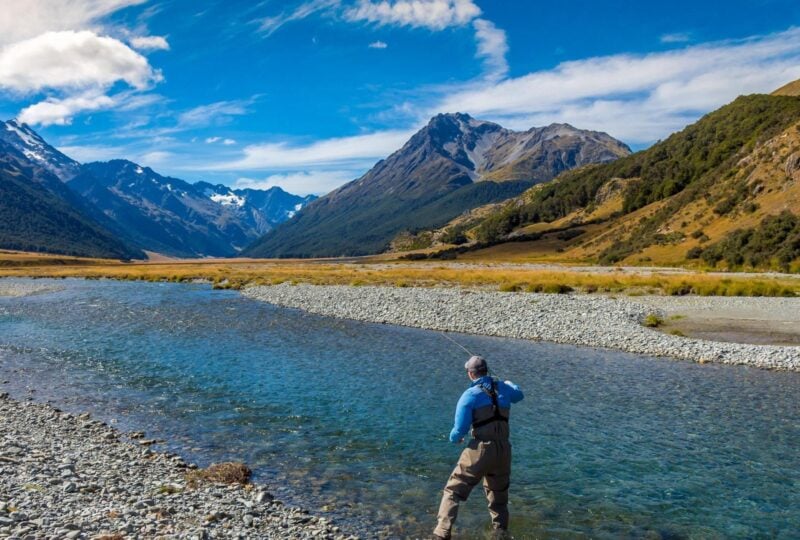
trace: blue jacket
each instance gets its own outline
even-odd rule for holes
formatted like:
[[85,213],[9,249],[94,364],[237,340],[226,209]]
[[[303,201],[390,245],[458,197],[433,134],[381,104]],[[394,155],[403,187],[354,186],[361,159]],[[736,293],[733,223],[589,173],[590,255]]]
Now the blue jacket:
[[[449,437],[450,441],[456,443],[463,439],[470,429],[473,421],[472,410],[492,405],[492,401],[489,395],[481,389],[479,385],[484,386],[487,390],[491,390],[491,377],[487,375],[472,382],[471,386],[463,393],[457,404],[454,425]],[[517,385],[497,380],[496,390],[498,397],[498,404],[501,409],[510,408],[510,404],[520,402],[525,397]]]

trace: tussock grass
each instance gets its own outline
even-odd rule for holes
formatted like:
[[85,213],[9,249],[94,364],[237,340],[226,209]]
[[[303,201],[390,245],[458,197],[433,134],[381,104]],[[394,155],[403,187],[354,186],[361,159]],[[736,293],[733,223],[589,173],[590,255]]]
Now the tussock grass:
[[664,322],[662,318],[655,314],[648,314],[645,318],[642,324],[646,327],[651,328],[657,328],[661,326]]
[[204,483],[227,484],[234,484],[247,485],[253,472],[245,464],[238,462],[224,462],[226,463],[213,464],[204,469],[199,469],[191,471],[186,474],[186,480],[188,488],[195,489]]
[[[613,270],[595,271],[566,267],[535,268],[522,266],[392,262],[385,261],[361,263],[322,261],[263,261],[241,260],[215,261],[181,261],[138,263],[123,263],[90,259],[90,264],[69,264],[55,263],[49,258],[43,258],[40,263],[23,266],[0,266],[0,276],[107,279],[137,280],[153,282],[190,282],[201,280],[211,283],[214,288],[238,290],[248,285],[271,285],[289,282],[328,285],[385,285],[406,287],[459,286],[485,288],[496,290],[559,293],[571,292],[617,294],[642,294],[725,296],[800,296],[800,279],[782,276],[760,275],[710,274],[699,272]],[[0,253],[0,262],[6,254]]]

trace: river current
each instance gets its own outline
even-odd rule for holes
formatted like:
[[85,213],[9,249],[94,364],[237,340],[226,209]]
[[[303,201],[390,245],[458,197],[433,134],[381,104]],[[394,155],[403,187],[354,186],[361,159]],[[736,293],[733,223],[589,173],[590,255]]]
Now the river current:
[[[245,460],[276,497],[338,520],[345,527],[364,533],[418,538],[431,532],[441,490],[461,448],[446,441],[457,399],[468,383],[462,367],[467,355],[437,332],[331,319],[260,303],[233,292],[212,290],[209,285],[69,280],[36,280],[61,290],[19,298],[0,298],[0,389],[17,398],[49,401],[67,410],[86,410],[122,429],[147,431],[148,436],[169,441],[159,448],[178,452],[201,465],[226,460]],[[588,348],[454,334],[462,345],[485,356],[496,374],[519,384],[527,397],[512,409],[513,473],[511,491],[512,531],[516,538],[796,538],[800,529],[800,374],[674,361]],[[460,538],[481,538],[489,530],[483,492],[477,487],[459,515]]]

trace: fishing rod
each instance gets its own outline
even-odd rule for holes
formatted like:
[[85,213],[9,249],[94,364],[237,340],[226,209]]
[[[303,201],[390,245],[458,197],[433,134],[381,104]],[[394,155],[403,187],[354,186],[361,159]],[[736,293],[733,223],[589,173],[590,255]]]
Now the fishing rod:
[[474,354],[464,346],[459,343],[454,339],[449,336],[443,331],[440,331],[441,335],[445,338],[450,341],[454,344],[459,347],[471,356],[474,356]]
[[[463,350],[471,356],[476,356],[471,351],[451,337],[446,333],[444,331],[440,331],[440,334],[445,338]],[[494,377],[494,373],[491,369],[487,369],[487,375]]]

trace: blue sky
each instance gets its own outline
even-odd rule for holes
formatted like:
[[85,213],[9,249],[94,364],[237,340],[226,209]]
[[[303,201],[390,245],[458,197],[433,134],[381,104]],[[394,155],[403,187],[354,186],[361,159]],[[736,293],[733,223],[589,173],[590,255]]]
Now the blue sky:
[[435,113],[461,111],[518,130],[560,121],[605,132],[641,149],[743,93],[769,92],[800,75],[800,2],[787,0],[635,2],[622,1],[558,3],[514,0],[300,0],[293,1],[101,0],[5,0],[0,21],[0,116],[25,120],[59,148],[80,161],[127,158],[173,176],[243,187],[280,186],[294,193],[323,193],[357,176],[397,148]]

